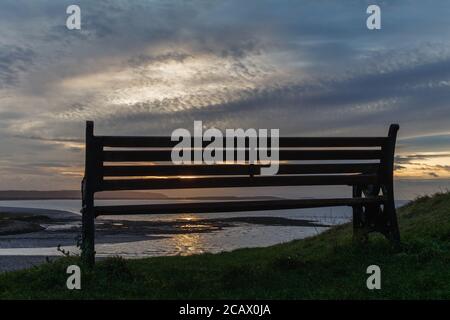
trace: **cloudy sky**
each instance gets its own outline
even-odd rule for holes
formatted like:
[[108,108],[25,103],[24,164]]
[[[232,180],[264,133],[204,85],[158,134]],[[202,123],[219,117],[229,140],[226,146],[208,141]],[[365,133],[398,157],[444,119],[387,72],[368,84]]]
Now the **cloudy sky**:
[[[445,0],[399,0],[395,1],[329,0],[233,0],[136,0],[132,1],[110,0],[81,1],[49,0],[1,0],[0,9],[0,189],[78,189],[83,165],[83,133],[85,119],[96,120],[96,132],[103,134],[170,134],[176,127],[192,128],[193,120],[202,120],[207,127],[214,126],[222,129],[239,127],[280,128],[281,135],[385,135],[390,123],[400,123],[396,177],[400,179],[449,179],[450,172],[450,2]],[[371,31],[366,28],[366,9],[369,4],[378,4],[382,11],[382,30]],[[67,6],[72,4],[81,6],[82,30],[69,30],[65,27]]]

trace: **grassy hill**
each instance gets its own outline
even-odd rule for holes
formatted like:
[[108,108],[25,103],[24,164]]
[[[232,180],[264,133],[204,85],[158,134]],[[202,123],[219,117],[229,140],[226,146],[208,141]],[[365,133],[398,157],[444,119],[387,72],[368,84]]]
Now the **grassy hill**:
[[[265,248],[243,249],[221,254],[207,254],[185,257],[161,257],[127,261],[117,258],[108,259],[98,263],[93,271],[84,271],[82,275],[82,291],[70,291],[66,289],[66,267],[79,261],[75,258],[66,258],[34,268],[0,275],[0,298],[84,298],[120,298],[181,299],[185,298],[308,299],[450,299],[450,192],[417,199],[399,210],[400,229],[402,236],[402,250],[395,250],[380,236],[372,235],[368,244],[364,246],[354,245],[351,240],[352,231],[350,224],[339,226],[314,237]],[[373,263],[381,267],[382,289],[371,291],[366,288],[366,268]]]

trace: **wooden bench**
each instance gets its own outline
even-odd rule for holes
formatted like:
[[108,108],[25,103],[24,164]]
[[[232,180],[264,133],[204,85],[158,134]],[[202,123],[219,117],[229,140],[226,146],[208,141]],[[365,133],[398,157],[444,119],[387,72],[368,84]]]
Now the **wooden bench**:
[[[279,142],[279,152],[280,162],[278,174],[271,176],[260,176],[261,164],[257,164],[174,165],[171,161],[171,148],[178,143],[168,137],[94,136],[94,123],[89,120],[86,124],[85,174],[82,185],[82,258],[89,266],[95,263],[94,231],[94,219],[100,215],[164,214],[227,212],[306,208],[340,206],[349,206],[353,208],[353,219],[354,237],[358,239],[367,239],[367,233],[375,231],[380,232],[392,241],[398,243],[400,238],[394,201],[393,178],[394,154],[398,125],[392,124],[386,137],[280,137]],[[119,190],[135,190],[207,188],[256,187],[291,186],[314,186],[336,185],[344,185],[353,187],[352,197],[343,198],[267,200],[249,201],[223,201],[192,203],[179,203],[113,206],[96,206],[94,202],[95,192]]]

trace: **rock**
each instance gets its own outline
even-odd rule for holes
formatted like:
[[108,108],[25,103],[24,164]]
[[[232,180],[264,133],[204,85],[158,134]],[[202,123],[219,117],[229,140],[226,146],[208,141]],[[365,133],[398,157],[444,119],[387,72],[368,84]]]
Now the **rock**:
[[45,228],[40,225],[36,223],[24,221],[14,220],[6,219],[8,220],[0,220],[0,235],[5,235],[20,234],[34,232],[44,230]]

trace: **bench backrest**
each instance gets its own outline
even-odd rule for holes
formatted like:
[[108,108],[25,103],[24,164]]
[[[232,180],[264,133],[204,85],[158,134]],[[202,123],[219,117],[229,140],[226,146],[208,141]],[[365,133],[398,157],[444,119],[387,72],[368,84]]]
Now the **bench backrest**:
[[[279,170],[275,176],[261,176],[261,162],[252,163],[201,165],[174,165],[171,158],[172,148],[179,143],[172,141],[170,137],[138,137],[94,136],[94,123],[88,121],[86,127],[86,147],[85,176],[82,183],[82,258],[89,267],[95,264],[95,217],[100,214],[179,213],[188,209],[189,212],[218,212],[298,208],[324,206],[349,205],[353,207],[353,217],[354,234],[378,231],[398,244],[400,238],[395,210],[393,187],[393,176],[394,154],[398,125],[391,125],[387,137],[344,137],[314,138],[284,137],[279,139]],[[286,186],[299,186],[302,185],[353,185],[353,199],[289,199],[266,201],[251,201],[181,204],[118,206],[94,206],[94,193],[101,191],[167,189]],[[362,198],[362,190],[368,190],[369,197]],[[384,197],[377,196],[381,188]],[[248,143],[243,149],[249,148]]]
[[275,176],[260,176],[261,164],[240,163],[236,164],[192,165],[176,165],[171,163],[171,150],[179,142],[171,141],[171,137],[94,136],[94,122],[88,121],[86,127],[86,159],[84,191],[91,194],[101,191],[167,189],[284,186],[315,185],[384,185],[392,182],[395,143],[398,125],[391,125],[387,137],[280,137],[279,142],[279,170]]

